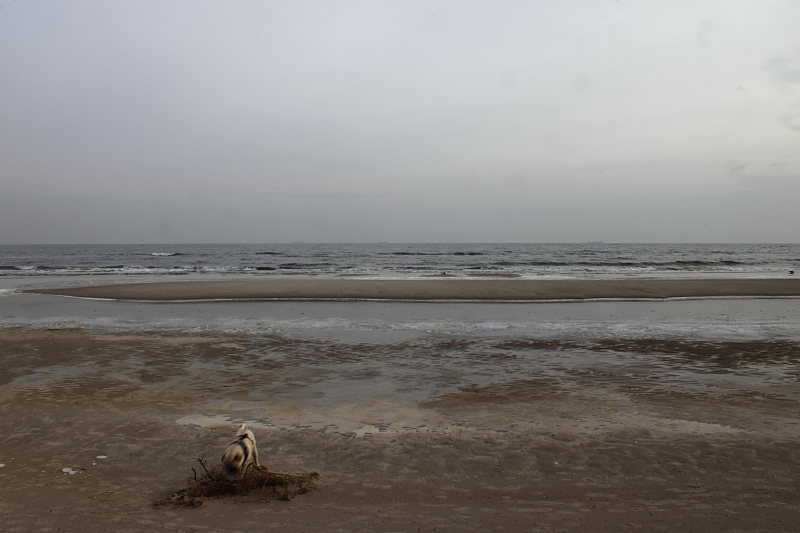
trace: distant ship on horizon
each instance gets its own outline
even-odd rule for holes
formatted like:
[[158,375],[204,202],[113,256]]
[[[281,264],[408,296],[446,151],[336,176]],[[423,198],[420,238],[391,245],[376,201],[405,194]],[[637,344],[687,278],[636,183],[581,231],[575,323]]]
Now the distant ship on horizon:
[[605,242],[601,240],[589,240],[588,243],[591,244],[602,244]]

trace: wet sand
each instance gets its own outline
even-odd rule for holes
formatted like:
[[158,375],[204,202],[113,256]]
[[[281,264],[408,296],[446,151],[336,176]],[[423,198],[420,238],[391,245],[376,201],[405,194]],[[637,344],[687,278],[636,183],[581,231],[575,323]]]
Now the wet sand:
[[[586,338],[436,334],[376,339],[366,335],[345,339],[263,333],[256,335],[219,334],[212,331],[115,333],[76,328],[0,328],[0,431],[0,520],[4,531],[385,531],[796,531],[800,520],[800,386],[800,343],[794,339]],[[194,457],[218,458],[243,420],[255,430],[263,463],[276,472],[319,471],[319,489],[290,501],[259,502],[245,497],[211,500],[196,509],[158,509],[150,504],[184,487]]]
[[628,299],[651,298],[752,296],[800,296],[800,279],[727,279],[653,280],[641,279],[619,280],[469,280],[462,279],[428,280],[294,279],[205,281],[148,283],[28,290],[33,293],[109,299],[165,301],[174,300],[251,299],[357,299],[418,300],[486,300],[521,301],[611,298]]

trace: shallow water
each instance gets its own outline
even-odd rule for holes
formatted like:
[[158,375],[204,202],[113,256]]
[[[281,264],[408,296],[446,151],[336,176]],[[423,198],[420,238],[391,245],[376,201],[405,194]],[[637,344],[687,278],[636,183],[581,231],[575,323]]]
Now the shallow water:
[[259,335],[276,333],[343,340],[410,338],[420,335],[475,336],[524,336],[577,339],[609,338],[681,338],[752,339],[797,338],[800,334],[800,298],[743,298],[679,299],[663,301],[601,301],[490,303],[467,302],[390,302],[368,301],[342,302],[331,301],[313,302],[296,301],[148,302],[97,300],[11,292],[0,295],[0,327],[86,327],[120,331],[215,332],[229,334]]
[[[238,374],[261,373],[266,379],[247,385],[250,396],[323,406],[363,402],[378,399],[400,404],[425,401],[466,388],[540,381],[565,392],[593,381],[641,384],[649,387],[731,391],[758,390],[794,394],[800,373],[800,306],[797,299],[769,299],[749,298],[654,301],[616,301],[528,303],[336,302],[267,302],[159,303],[88,300],[36,294],[11,293],[0,297],[0,327],[50,329],[77,328],[104,334],[158,337],[145,353],[136,341],[127,353],[126,372],[217,372]],[[193,339],[216,338],[213,352],[193,343],[175,360],[175,346],[157,339],[177,336]],[[97,368],[95,359],[69,371],[89,377]],[[50,371],[39,368],[24,380],[45,379]]]

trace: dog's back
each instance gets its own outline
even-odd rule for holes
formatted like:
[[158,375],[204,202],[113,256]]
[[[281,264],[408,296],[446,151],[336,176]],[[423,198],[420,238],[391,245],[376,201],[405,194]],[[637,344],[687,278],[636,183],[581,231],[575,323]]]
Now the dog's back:
[[258,467],[258,463],[254,433],[247,428],[246,424],[242,424],[235,435],[236,440],[228,446],[222,458],[222,464],[228,475],[241,475],[248,464],[253,463]]

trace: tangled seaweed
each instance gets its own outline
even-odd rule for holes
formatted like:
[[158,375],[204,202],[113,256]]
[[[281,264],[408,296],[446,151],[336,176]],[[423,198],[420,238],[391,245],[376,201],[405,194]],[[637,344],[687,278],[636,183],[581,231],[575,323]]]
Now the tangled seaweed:
[[222,465],[208,465],[203,457],[195,459],[196,465],[192,467],[193,477],[188,479],[188,486],[167,498],[153,502],[157,506],[196,507],[201,506],[204,498],[243,495],[254,496],[262,501],[271,499],[288,500],[295,496],[308,492],[316,487],[314,482],[319,473],[313,472],[296,475],[269,472],[266,467],[249,465],[240,479],[232,479],[226,474]]

